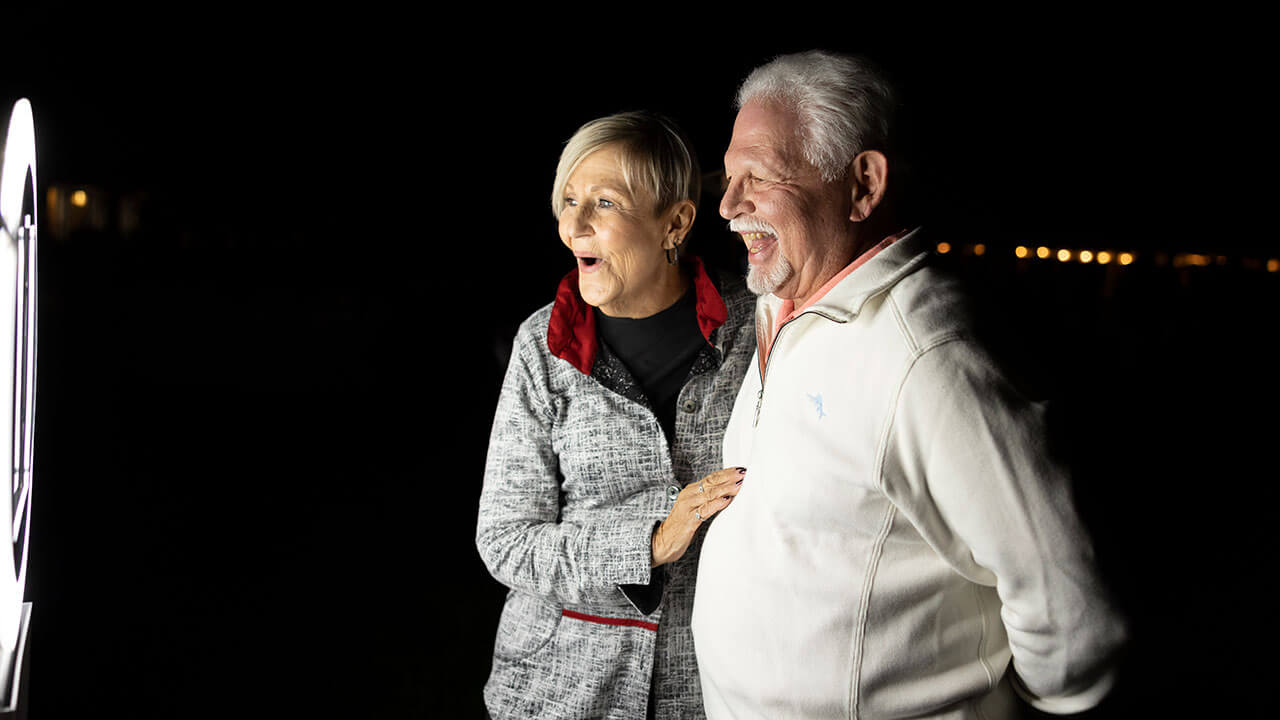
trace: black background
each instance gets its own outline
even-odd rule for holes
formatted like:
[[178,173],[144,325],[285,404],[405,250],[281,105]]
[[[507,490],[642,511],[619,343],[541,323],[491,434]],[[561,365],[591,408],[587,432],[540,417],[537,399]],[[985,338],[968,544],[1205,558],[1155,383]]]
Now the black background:
[[[1271,225],[1270,56],[1251,17],[1123,17],[1095,10],[882,18],[863,11],[792,13],[790,22],[735,8],[705,19],[650,7],[563,7],[517,16],[495,10],[425,20],[364,9],[346,16],[222,9],[211,15],[92,14],[53,5],[8,27],[0,102],[30,97],[36,114],[39,184],[141,199],[141,231],[42,234],[37,454],[28,597],[34,604],[28,684],[30,717],[477,716],[503,590],[481,565],[472,540],[489,425],[515,324],[549,300],[570,259],[557,241],[547,199],[560,146],[581,122],[640,106],[667,112],[691,132],[707,171],[716,171],[732,125],[732,92],[749,69],[778,53],[820,47],[869,54],[903,86],[932,207],[930,227],[959,247],[982,240],[989,255],[946,259],[983,293],[1004,349],[1049,400],[1075,466],[1080,510],[1095,534],[1101,563],[1136,632],[1118,693],[1094,715],[1229,713],[1262,706],[1272,667],[1253,657],[1276,639],[1268,572],[1273,565],[1276,314],[1280,275],[1241,264],[1280,256]],[[1016,244],[1131,249],[1140,260],[1127,269],[1015,261]],[[694,231],[704,252],[732,263],[739,253],[716,216],[713,187]],[[1156,264],[1159,252],[1222,255],[1227,264],[1195,269]]]

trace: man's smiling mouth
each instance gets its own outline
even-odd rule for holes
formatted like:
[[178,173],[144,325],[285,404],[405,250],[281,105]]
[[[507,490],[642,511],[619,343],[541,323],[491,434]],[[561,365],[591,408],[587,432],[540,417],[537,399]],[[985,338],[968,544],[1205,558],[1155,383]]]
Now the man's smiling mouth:
[[770,233],[758,232],[748,232],[741,235],[748,248],[748,252],[753,255],[760,253],[776,242],[776,236]]

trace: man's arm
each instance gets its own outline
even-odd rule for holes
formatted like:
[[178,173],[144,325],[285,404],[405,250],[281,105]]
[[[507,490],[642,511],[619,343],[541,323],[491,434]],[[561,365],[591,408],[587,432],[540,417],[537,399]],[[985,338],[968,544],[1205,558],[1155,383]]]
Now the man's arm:
[[1026,400],[998,370],[987,355],[966,339],[952,338],[919,352],[903,383],[894,420],[892,449],[914,488],[911,496],[929,499],[915,510],[917,527],[957,570],[974,582],[995,586],[1002,602],[1001,617],[1007,631],[1016,675],[1014,686],[1035,708],[1054,713],[1079,712],[1097,704],[1112,686],[1112,661],[1125,636],[1124,626],[1096,572],[1091,543],[1076,514],[1066,470],[1050,456],[1042,407]]

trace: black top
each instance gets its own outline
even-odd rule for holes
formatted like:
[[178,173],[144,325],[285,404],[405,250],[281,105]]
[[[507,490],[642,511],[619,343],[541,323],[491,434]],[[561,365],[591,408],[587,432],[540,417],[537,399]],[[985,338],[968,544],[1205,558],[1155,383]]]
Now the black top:
[[638,319],[610,317],[595,309],[599,337],[625,366],[645,393],[669,441],[673,435],[677,400],[699,351],[707,342],[698,326],[696,310],[696,295],[692,284],[675,304],[653,316]]

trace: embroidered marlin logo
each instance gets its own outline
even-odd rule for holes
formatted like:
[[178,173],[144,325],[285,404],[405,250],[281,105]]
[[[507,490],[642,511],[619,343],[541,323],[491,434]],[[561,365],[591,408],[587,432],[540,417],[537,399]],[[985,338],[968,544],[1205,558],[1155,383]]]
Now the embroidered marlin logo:
[[822,419],[826,414],[823,409],[823,401],[822,396],[820,393],[816,395],[807,394],[808,398],[814,405],[818,415],[818,419]]

